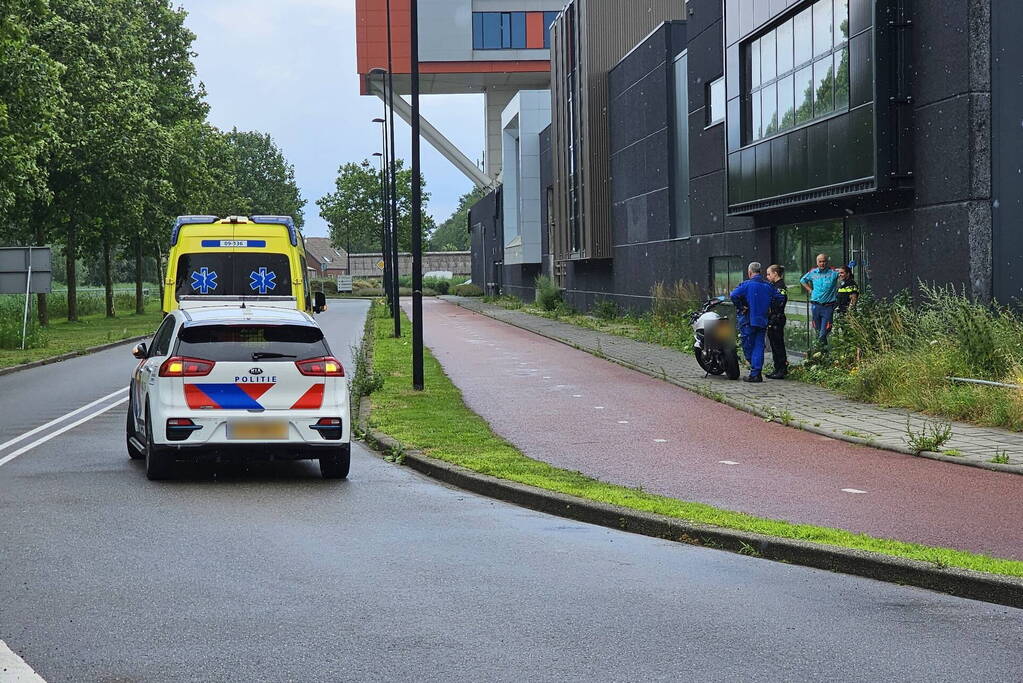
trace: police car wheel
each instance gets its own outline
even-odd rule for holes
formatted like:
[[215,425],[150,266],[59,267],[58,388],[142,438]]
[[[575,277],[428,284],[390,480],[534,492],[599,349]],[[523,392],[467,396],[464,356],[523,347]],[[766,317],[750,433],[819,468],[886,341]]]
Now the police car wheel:
[[321,474],[324,479],[346,479],[350,470],[350,443],[343,446],[339,447],[334,455],[319,458]]
[[145,456],[132,444],[132,437],[136,437],[133,422],[133,407],[129,398],[129,405],[126,417],[126,446],[129,457],[134,460],[140,459]]
[[145,463],[147,480],[161,480],[169,478],[172,471],[173,461],[165,451],[154,444],[152,432],[152,422],[148,405],[146,410],[145,447]]

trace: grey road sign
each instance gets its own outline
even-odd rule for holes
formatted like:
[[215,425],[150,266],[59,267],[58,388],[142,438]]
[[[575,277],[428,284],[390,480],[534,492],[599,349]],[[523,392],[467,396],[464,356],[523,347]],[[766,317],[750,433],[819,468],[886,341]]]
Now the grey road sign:
[[50,247],[9,247],[0,249],[0,294],[50,293],[52,284],[51,253]]

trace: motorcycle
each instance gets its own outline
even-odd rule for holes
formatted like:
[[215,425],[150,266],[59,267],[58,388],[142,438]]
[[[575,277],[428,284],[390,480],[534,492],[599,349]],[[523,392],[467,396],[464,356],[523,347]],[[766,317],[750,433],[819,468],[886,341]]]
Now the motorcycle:
[[731,381],[740,377],[740,370],[736,340],[735,308],[731,301],[722,296],[707,300],[690,318],[695,337],[694,348],[695,357],[703,370],[710,375],[726,375]]

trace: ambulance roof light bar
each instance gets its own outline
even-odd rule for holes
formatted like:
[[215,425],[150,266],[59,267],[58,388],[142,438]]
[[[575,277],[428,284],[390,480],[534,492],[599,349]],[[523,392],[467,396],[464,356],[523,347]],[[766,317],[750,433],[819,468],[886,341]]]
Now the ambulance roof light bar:
[[290,216],[277,216],[263,215],[261,216],[251,216],[250,220],[255,223],[284,225],[288,228],[290,239],[292,246],[298,246],[298,231],[294,221]]
[[171,240],[171,246],[176,245],[181,226],[191,224],[207,224],[212,223],[218,220],[219,216],[199,215],[187,215],[177,217],[172,231]]

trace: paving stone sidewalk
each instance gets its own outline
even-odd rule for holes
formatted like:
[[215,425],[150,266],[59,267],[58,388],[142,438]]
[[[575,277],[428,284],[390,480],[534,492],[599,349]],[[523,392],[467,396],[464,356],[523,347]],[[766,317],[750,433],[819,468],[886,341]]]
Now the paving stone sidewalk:
[[[717,377],[706,377],[693,356],[660,346],[583,328],[573,325],[486,303],[479,299],[449,296],[441,298],[470,310],[594,354],[748,412],[791,426],[838,439],[902,453],[910,453],[907,443],[907,419],[914,431],[920,432],[925,424],[937,422],[935,418],[904,410],[886,408],[852,401],[831,390],[801,382],[765,380],[764,384],[749,384]],[[1023,475],[1023,434],[995,428],[987,428],[959,422],[952,422],[953,435],[944,449],[958,451],[963,455],[951,456],[940,453],[922,453],[922,457]],[[1009,464],[997,464],[989,461],[997,454],[1007,454]]]

